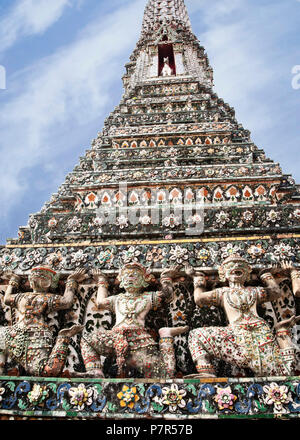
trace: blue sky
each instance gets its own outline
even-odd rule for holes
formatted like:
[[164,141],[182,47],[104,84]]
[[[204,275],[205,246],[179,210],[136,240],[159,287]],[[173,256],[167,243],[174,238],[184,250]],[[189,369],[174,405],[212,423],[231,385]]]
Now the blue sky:
[[[64,180],[66,174],[72,170],[103,126],[104,120],[118,103],[122,95],[122,76],[125,71],[124,67],[139,37],[146,0],[17,0],[0,0],[0,65],[6,69],[6,90],[0,89],[0,243],[5,244],[7,238],[16,238],[19,226],[27,224],[30,213],[38,212]],[[268,157],[281,164],[284,173],[292,174],[296,182],[300,184],[300,162],[299,157],[300,135],[300,90],[292,87],[292,69],[300,63],[300,0],[186,0],[193,30],[206,50],[215,73],[215,92],[235,108],[238,120],[252,133],[252,139],[258,147],[264,149]]]

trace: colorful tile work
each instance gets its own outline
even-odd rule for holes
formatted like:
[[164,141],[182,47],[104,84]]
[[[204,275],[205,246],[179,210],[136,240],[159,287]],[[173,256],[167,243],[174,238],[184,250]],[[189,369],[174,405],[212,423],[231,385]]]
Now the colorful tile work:
[[117,416],[121,419],[131,417],[135,418],[154,417],[184,419],[195,418],[238,418],[242,417],[251,418],[300,418],[300,377],[282,378],[257,378],[201,380],[193,379],[169,380],[165,381],[160,379],[151,381],[132,379],[59,379],[0,377],[0,416],[7,415],[15,416],[20,415],[47,417],[75,417],[108,419]]
[[0,249],[0,355],[0,388],[0,418],[131,419],[137,418],[158,419],[300,418],[300,354],[294,347],[299,344],[300,332],[296,317],[299,313],[300,281],[300,186],[251,141],[250,134],[235,118],[235,110],[213,91],[213,72],[204,49],[193,32],[183,0],[149,0],[145,10],[141,36],[123,75],[124,93],[119,104],[105,120],[103,129],[57,191],[38,213],[30,215],[27,226],[20,227],[18,237]]
[[[299,234],[286,234],[282,236],[267,236],[219,237],[214,240],[202,238],[158,240],[105,241],[82,244],[66,243],[61,245],[17,246],[8,246],[0,250],[0,266],[1,270],[27,271],[36,265],[45,264],[56,270],[67,272],[83,266],[91,268],[99,267],[103,270],[118,270],[121,264],[137,261],[147,266],[151,265],[157,270],[172,264],[181,264],[187,260],[193,267],[210,268],[216,269],[226,257],[235,253],[241,253],[246,256],[253,265],[259,268],[267,265],[278,264],[283,260],[294,260],[297,266],[300,256]],[[173,230],[171,225],[168,229],[166,226],[164,231],[172,234]],[[226,222],[226,217],[221,217],[220,222]],[[174,223],[174,219],[167,220]]]

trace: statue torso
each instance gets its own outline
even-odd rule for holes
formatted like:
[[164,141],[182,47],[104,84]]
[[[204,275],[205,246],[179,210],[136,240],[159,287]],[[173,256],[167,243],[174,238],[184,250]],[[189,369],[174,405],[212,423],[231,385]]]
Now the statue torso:
[[257,315],[257,310],[258,296],[261,292],[260,288],[254,287],[225,287],[221,289],[220,288],[222,297],[222,304],[225,310],[228,320],[230,324],[240,324],[256,322],[262,319]]
[[53,294],[41,293],[25,293],[20,295],[17,306],[17,318],[18,324],[25,327],[32,326],[36,326],[44,328],[48,326],[45,321],[46,315],[49,311],[49,305],[53,298]]
[[148,313],[152,309],[151,293],[144,293],[140,295],[135,296],[128,294],[121,294],[117,296],[114,302],[114,307],[116,315],[116,322],[115,327],[127,327],[125,328],[144,327],[145,325],[145,319]]

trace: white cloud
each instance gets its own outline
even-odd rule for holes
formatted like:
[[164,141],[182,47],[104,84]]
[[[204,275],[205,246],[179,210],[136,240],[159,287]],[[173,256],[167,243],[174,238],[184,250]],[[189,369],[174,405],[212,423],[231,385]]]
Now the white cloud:
[[4,16],[0,22],[0,53],[11,47],[18,39],[23,37],[42,33],[56,22],[62,15],[66,7],[74,5],[77,5],[78,0],[18,0],[13,6],[8,13]]
[[201,14],[205,17],[206,20],[211,21],[212,19],[212,25],[214,20],[218,17],[219,18],[228,17],[232,12],[242,7],[246,0],[215,0],[212,2],[209,0],[187,0],[185,1],[189,14],[194,13],[201,10]]
[[[212,2],[208,0],[186,0],[188,9],[192,10],[196,17],[200,18],[199,22],[192,21],[194,30],[207,52],[211,64],[214,70],[215,89],[218,95],[235,108],[238,120],[247,128],[256,133],[272,129],[276,123],[270,101],[275,100],[276,96],[273,89],[270,99],[264,99],[269,92],[272,85],[282,77],[285,67],[286,58],[283,49],[284,47],[282,43],[286,38],[286,33],[290,25],[288,19],[283,20],[282,17],[288,17],[287,12],[290,12],[286,3],[274,1],[272,5],[262,4],[255,4],[250,0],[216,0]],[[277,90],[279,100],[280,90]]]
[[[141,25],[137,23],[137,13],[142,18],[143,6],[139,0],[135,0],[128,6],[113,13],[109,16],[99,16],[82,31],[79,38],[69,46],[59,49],[53,56],[49,56],[11,78],[7,101],[2,106],[0,117],[0,130],[2,134],[0,141],[1,154],[0,171],[0,206],[5,206],[0,215],[5,216],[21,199],[35,182],[26,179],[23,174],[32,168],[46,170],[55,179],[61,166],[57,162],[57,157],[62,153],[60,149],[71,152],[72,144],[77,142],[77,133],[68,132],[68,127],[87,124],[103,116],[101,112],[110,101],[111,87],[115,80],[121,85],[121,75],[124,71],[120,64],[120,58],[125,54],[126,58],[135,45]],[[35,178],[40,179],[38,171]],[[56,162],[56,168],[52,165]]]

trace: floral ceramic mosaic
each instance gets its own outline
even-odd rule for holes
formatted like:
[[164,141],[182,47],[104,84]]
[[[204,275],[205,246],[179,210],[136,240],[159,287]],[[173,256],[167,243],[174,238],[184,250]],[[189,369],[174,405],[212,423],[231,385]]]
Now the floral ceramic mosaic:
[[[299,239],[286,236],[284,239],[252,237],[244,240],[239,239],[230,241],[220,239],[212,242],[199,239],[181,240],[162,240],[156,243],[150,242],[143,244],[126,243],[122,244],[115,242],[111,244],[95,244],[87,246],[74,246],[70,245],[53,247],[7,247],[0,250],[0,263],[2,270],[29,271],[34,265],[45,264],[56,270],[70,271],[81,266],[92,268],[100,267],[102,270],[119,269],[120,265],[133,261],[137,261],[153,269],[167,267],[170,263],[181,264],[188,261],[191,266],[214,269],[220,265],[223,259],[235,253],[246,255],[250,262],[259,268],[267,265],[278,264],[283,260],[293,260],[297,264],[300,259],[300,248]],[[171,217],[167,222],[172,226],[176,220]],[[223,219],[221,211],[219,222],[226,221],[226,215]]]
[[61,379],[43,381],[39,379],[17,378],[0,378],[0,414],[20,414],[46,416],[53,415],[57,417],[80,417],[111,418],[117,416],[138,418],[164,416],[178,419],[191,417],[206,418],[246,417],[253,418],[298,418],[300,413],[300,388],[299,377],[286,379],[268,378],[261,380],[222,380],[218,382],[207,382],[195,380],[183,380],[147,383],[147,381],[121,380],[110,381],[106,380],[96,380],[84,381]]

